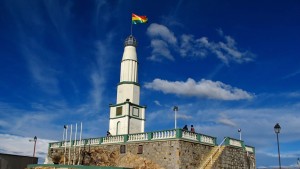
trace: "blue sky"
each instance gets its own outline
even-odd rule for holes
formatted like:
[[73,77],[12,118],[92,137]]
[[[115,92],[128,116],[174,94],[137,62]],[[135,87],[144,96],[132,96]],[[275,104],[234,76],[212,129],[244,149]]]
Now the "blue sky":
[[133,34],[138,41],[139,81],[141,88],[141,105],[147,105],[146,116],[146,131],[170,129],[174,128],[174,113],[171,108],[175,105],[179,107],[179,117],[177,123],[179,127],[193,124],[198,132],[217,137],[220,143],[225,136],[239,138],[238,128],[242,128],[242,138],[247,145],[256,146],[257,167],[278,166],[276,137],[273,127],[278,121],[282,128],[280,135],[282,165],[287,166],[295,166],[300,153],[300,90],[299,86],[300,78],[300,33],[300,2],[295,0],[283,1],[229,1],[213,0],[185,1],[129,0],[125,1],[107,0],[96,1],[92,0],[80,1],[62,0],[31,0],[27,1],[9,0],[1,0],[0,5],[0,58],[0,152],[27,155],[32,155],[32,144],[27,140],[38,136],[37,152],[40,159],[44,158],[47,150],[47,142],[62,139],[63,125],[84,122],[83,138],[104,136],[108,129],[109,103],[116,103],[116,87],[119,81],[120,63],[123,51],[123,42],[130,33],[131,13],[148,16],[149,20],[148,24],[133,25]]

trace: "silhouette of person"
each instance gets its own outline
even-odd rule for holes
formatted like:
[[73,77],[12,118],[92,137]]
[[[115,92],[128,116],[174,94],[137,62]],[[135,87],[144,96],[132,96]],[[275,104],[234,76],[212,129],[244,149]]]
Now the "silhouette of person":
[[108,130],[107,132],[107,135],[108,137],[112,135],[111,134]]
[[183,130],[188,130],[188,128],[186,124],[183,128]]
[[191,132],[195,133],[195,130],[192,124],[191,126]]

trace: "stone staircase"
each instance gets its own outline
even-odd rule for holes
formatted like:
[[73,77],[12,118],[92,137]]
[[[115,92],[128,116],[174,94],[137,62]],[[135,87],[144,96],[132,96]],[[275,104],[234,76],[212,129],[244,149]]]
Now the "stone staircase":
[[222,153],[225,148],[225,146],[217,146],[213,148],[210,153],[209,153],[204,161],[204,162],[200,167],[199,169],[212,169],[213,166],[216,161],[217,161],[219,157]]

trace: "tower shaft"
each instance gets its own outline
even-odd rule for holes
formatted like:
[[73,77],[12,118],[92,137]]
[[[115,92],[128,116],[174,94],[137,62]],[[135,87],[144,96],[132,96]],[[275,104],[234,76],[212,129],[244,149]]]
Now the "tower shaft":
[[121,64],[120,78],[120,82],[118,86],[117,97],[117,104],[121,103],[127,100],[128,98],[132,103],[136,104],[139,104],[140,98],[140,88],[138,82],[138,63],[137,59],[136,48],[133,46],[125,46]]
[[110,104],[110,119],[109,130],[112,135],[130,134],[135,133],[139,133],[144,132],[145,120],[145,106],[139,106],[140,100],[140,87],[138,81],[138,63],[136,49],[136,41],[133,36],[129,36],[125,42],[125,46],[123,55],[121,63],[120,78],[120,82],[117,88],[117,99],[115,105]]

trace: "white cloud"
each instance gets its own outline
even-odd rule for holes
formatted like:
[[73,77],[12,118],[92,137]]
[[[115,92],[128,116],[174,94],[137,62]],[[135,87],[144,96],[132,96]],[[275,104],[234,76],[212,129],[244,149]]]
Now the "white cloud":
[[192,35],[188,34],[184,34],[180,36],[180,40],[178,44],[177,38],[173,32],[168,28],[166,26],[154,23],[148,27],[147,32],[148,35],[151,39],[152,55],[148,58],[153,61],[160,61],[162,60],[161,56],[168,59],[173,61],[174,57],[171,53],[171,51],[177,53],[183,57],[198,57],[202,58],[207,56],[210,54],[214,55],[227,65],[231,62],[241,63],[253,61],[254,55],[252,52],[245,50],[243,51],[237,48],[237,44],[235,40],[231,36],[225,35],[221,29],[218,29],[217,31],[223,40],[218,42],[209,41],[207,37],[196,38]]
[[166,26],[154,23],[153,23],[148,27],[147,32],[147,34],[152,38],[160,38],[165,41],[172,45],[176,45],[177,41],[177,39],[174,34],[174,33],[169,30]]
[[[282,151],[280,155],[281,157],[282,158],[293,158],[295,159],[299,157],[300,151],[298,150],[296,150],[294,151],[282,153]],[[275,153],[264,153],[266,155],[271,157],[278,158],[278,153],[276,152],[277,153],[273,152]],[[260,152],[262,153],[264,152]]]
[[158,110],[160,111],[152,112],[148,112],[147,115],[147,119],[148,123],[154,123],[155,120],[157,122],[162,120],[163,119],[159,118],[161,115],[166,113],[168,111],[162,110]]
[[192,119],[193,117],[189,115],[183,114],[178,113],[177,115],[177,119]]
[[[208,52],[205,48],[201,48],[195,49],[196,44],[197,46],[197,41],[194,40],[194,36],[192,35],[185,35],[185,34],[181,36],[181,45],[179,51],[181,56],[184,57],[189,56],[189,57],[193,56],[200,57],[204,57],[206,56]],[[204,38],[200,39],[199,40],[199,41],[202,40],[205,42],[206,39],[202,39]]]
[[25,136],[35,136],[43,138],[52,139],[62,139],[63,124],[72,124],[79,123],[80,121],[84,122],[83,125],[84,133],[83,137],[91,137],[95,134],[92,133],[101,133],[105,134],[106,130],[103,126],[99,128],[99,124],[108,125],[107,116],[102,114],[94,115],[96,114],[91,115],[90,111],[94,112],[96,110],[91,110],[92,106],[89,104],[71,108],[63,104],[58,104],[52,103],[52,105],[40,105],[32,104],[32,110],[24,110],[13,107],[6,103],[0,102],[0,119],[6,122],[6,123],[0,121],[0,133],[8,133],[16,135]]
[[229,119],[226,115],[222,114],[221,115],[221,116],[218,120],[219,123],[229,126],[234,127],[236,127],[236,123],[231,119]]
[[95,51],[94,56],[96,60],[95,64],[91,67],[90,79],[92,87],[89,94],[90,94],[91,101],[90,105],[94,111],[94,112],[99,111],[100,105],[103,99],[103,92],[105,91],[105,87],[104,87],[106,83],[107,74],[109,74],[107,71],[111,65],[109,61],[110,57],[108,57],[114,55],[112,50],[109,44],[112,42],[114,35],[112,32],[109,32],[104,40],[100,41],[100,40],[95,43]]
[[[33,139],[33,136],[32,138],[28,137],[23,137],[14,135],[6,134],[0,134],[0,152],[2,153],[11,154],[28,156],[32,156],[33,154],[34,144],[35,143],[28,141]],[[48,144],[51,142],[56,142],[53,140],[43,139],[38,137],[37,139],[36,146],[36,157],[38,157],[40,159],[45,159],[46,155],[48,152]]]
[[283,79],[291,78],[295,76],[298,76],[300,74],[300,70],[297,70],[297,71],[289,74],[283,77]]
[[[159,106],[162,106],[159,101],[155,100],[154,103]],[[1,125],[1,120],[0,123]]]
[[154,61],[162,61],[163,57],[169,60],[174,61],[174,58],[170,50],[170,46],[177,46],[177,38],[175,37],[173,32],[172,32],[166,27],[165,26],[154,23],[148,27],[147,32],[148,35],[151,39],[152,55],[147,59]]
[[[56,126],[53,122],[56,120],[54,119],[62,118],[64,117],[63,113],[68,114],[64,110],[60,110],[54,111],[54,109],[50,108],[48,108],[48,110],[43,109],[46,107],[40,108],[37,109],[39,110],[23,110],[19,109],[9,106],[4,107],[3,102],[2,105],[0,109],[0,118],[5,120],[8,123],[2,123],[0,128],[0,132],[3,133],[9,133],[17,135],[25,135],[29,136],[31,135],[35,135],[39,137],[50,138],[54,138],[58,135]],[[61,115],[58,114],[61,113]],[[5,109],[8,108],[10,109]]]
[[28,66],[29,71],[33,79],[36,83],[36,85],[42,89],[45,92],[52,95],[59,94],[60,90],[59,88],[59,84],[58,80],[56,76],[58,71],[54,68],[52,63],[47,63],[48,59],[49,59],[50,55],[54,55],[50,50],[46,49],[42,46],[35,40],[28,40],[28,43],[24,44],[23,47],[23,53],[26,59]]
[[190,78],[185,82],[179,81],[172,82],[165,80],[158,79],[154,79],[153,82],[147,83],[145,85],[146,88],[155,90],[160,91],[167,94],[174,94],[184,96],[193,96],[212,99],[223,100],[234,100],[249,99],[253,98],[253,95],[241,89],[236,88],[229,85],[227,85],[219,81],[214,82],[210,80],[202,79],[201,81],[197,82],[196,81]]
[[91,91],[90,92],[91,97],[92,99],[93,109],[99,108],[100,106],[101,100],[102,102],[102,92],[105,90],[103,89],[105,88],[101,87],[105,81],[103,77],[96,72],[94,72],[90,75],[91,77],[91,82],[93,87]]
[[161,40],[160,40],[155,39],[151,41],[151,47],[153,48],[152,53],[152,55],[147,59],[154,61],[159,61],[163,60],[159,57],[162,56],[168,59],[173,61],[174,59],[174,58],[171,54],[169,49],[168,48],[168,44],[165,42]]
[[241,51],[237,48],[236,41],[230,36],[225,36],[222,30],[218,30],[221,37],[226,41],[224,42],[220,41],[218,42],[213,42],[209,41],[207,37],[203,37],[196,39],[195,39],[193,35],[187,35],[185,34],[181,36],[181,40],[180,53],[182,57],[192,56],[201,57],[207,56],[209,52],[215,55],[226,64],[230,62],[242,63],[252,61],[254,56],[250,51]]

